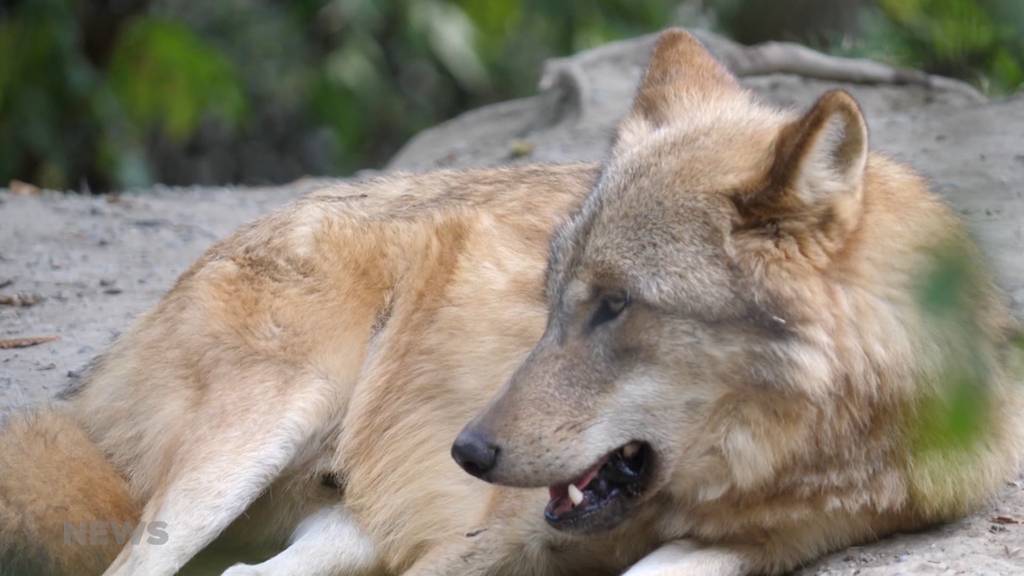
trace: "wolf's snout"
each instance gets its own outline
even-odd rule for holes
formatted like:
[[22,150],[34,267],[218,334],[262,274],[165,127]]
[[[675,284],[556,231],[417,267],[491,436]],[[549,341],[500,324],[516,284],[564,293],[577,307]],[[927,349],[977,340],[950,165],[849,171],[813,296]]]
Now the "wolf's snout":
[[465,471],[474,476],[483,479],[496,465],[499,453],[499,449],[489,435],[475,428],[467,428],[460,433],[453,444],[451,452],[454,459]]

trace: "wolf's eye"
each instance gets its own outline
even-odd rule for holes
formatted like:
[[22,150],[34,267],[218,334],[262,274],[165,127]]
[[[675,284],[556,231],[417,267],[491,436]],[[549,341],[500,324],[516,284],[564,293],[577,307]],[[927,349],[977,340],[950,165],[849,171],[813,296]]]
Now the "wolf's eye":
[[593,315],[590,322],[591,329],[595,328],[600,325],[611,321],[618,317],[630,303],[630,299],[628,294],[624,292],[605,294],[601,299],[598,306]]

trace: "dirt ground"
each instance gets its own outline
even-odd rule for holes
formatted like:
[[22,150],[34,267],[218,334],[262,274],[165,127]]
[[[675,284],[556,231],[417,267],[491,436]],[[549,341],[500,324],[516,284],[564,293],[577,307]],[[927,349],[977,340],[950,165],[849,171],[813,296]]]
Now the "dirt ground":
[[[44,402],[73,382],[86,363],[162,295],[205,248],[241,224],[314,188],[318,181],[308,179],[288,186],[261,188],[157,188],[104,197],[16,189],[0,191],[0,339],[59,338],[24,348],[0,349],[0,422],[11,410]],[[931,179],[935,187],[969,222],[1020,318],[1024,313],[1024,96],[992,102],[955,83],[896,75],[891,81],[856,76],[857,65],[846,68],[796,67],[754,67],[762,54],[746,51],[720,38],[705,36],[705,40],[763,99],[783,105],[805,105],[824,89],[838,85],[852,91],[865,107],[875,147],[914,165]],[[600,158],[607,148],[615,120],[624,112],[650,40],[645,39],[617,44],[550,63],[538,96],[477,110],[418,136],[398,154],[388,169],[420,170],[433,167]],[[1024,574],[1024,478],[1009,484],[988,510],[956,523],[917,534],[901,535],[834,554],[804,569],[801,574],[883,575],[944,574],[1001,575]]]

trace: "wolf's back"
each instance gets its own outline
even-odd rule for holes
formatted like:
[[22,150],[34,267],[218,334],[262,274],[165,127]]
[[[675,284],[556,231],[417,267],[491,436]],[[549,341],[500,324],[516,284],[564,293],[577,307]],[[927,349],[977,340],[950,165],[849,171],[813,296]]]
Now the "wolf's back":
[[117,554],[121,546],[106,528],[115,525],[134,525],[138,518],[138,510],[123,479],[70,416],[56,411],[45,411],[26,415],[15,415],[0,433],[0,576],[61,575],[84,575],[101,574]]

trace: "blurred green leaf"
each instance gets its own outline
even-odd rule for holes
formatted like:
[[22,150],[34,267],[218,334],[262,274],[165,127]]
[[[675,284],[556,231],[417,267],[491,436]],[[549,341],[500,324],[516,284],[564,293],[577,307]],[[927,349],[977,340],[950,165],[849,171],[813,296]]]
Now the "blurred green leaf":
[[885,18],[872,20],[867,51],[870,56],[887,59],[901,65],[924,68],[933,72],[967,79],[990,91],[1005,92],[1016,88],[1024,79],[1020,71],[1024,56],[1024,45],[1021,41],[1024,13],[1019,2],[999,0],[878,0],[878,5]]
[[485,90],[489,83],[488,73],[479,57],[476,45],[477,30],[475,26],[458,5],[434,0],[420,0],[410,5],[409,23],[423,32],[433,53],[451,74],[466,88],[476,91]]
[[214,115],[235,126],[245,113],[245,99],[242,87],[230,62],[216,50],[181,24],[154,18],[139,18],[131,23],[116,44],[109,71],[112,88],[127,112],[139,125],[157,127],[180,141],[191,135],[205,114]]
[[86,106],[92,78],[91,71],[72,50],[78,38],[74,14],[66,2],[59,0],[39,0],[20,4],[17,11],[0,20],[0,181],[4,182],[11,177],[19,177],[47,186],[63,187],[88,159],[78,157],[65,132],[83,132],[91,130],[91,115]]
[[927,396],[918,407],[917,418],[914,428],[914,447],[920,451],[957,451],[970,449],[981,436],[984,431],[989,411],[989,395],[983,383],[967,375],[956,376],[948,373],[937,394]]
[[918,279],[917,299],[927,328],[927,347],[939,351],[937,371],[920,375],[921,387],[930,392],[920,400],[912,430],[914,444],[919,451],[959,451],[969,448],[983,433],[989,410],[988,367],[978,348],[978,344],[984,337],[978,316],[980,302],[984,301],[980,286],[987,282],[977,268],[976,255],[961,240],[952,240],[933,247],[929,260]]
[[951,244],[935,250],[929,266],[919,284],[918,300],[927,314],[935,318],[945,318],[960,313],[969,313],[970,303],[969,299],[971,286],[975,278],[975,271],[969,254],[963,249]]

